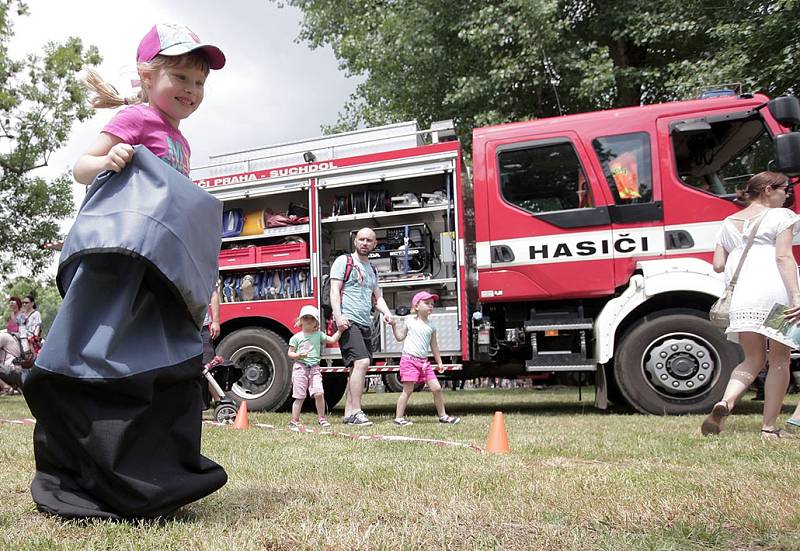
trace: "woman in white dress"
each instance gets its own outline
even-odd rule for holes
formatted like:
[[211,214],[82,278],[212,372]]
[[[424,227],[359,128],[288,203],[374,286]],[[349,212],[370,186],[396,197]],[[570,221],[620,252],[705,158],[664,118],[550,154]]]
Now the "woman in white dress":
[[800,286],[798,282],[797,265],[792,252],[792,238],[800,229],[800,216],[788,209],[780,208],[785,202],[789,184],[786,175],[772,172],[763,172],[752,176],[738,197],[749,204],[746,208],[724,220],[713,258],[714,271],[725,272],[726,283],[732,278],[753,227],[760,221],[752,246],[746,257],[735,288],[730,307],[730,324],[726,332],[728,339],[741,344],[745,358],[733,371],[721,401],[716,404],[701,425],[702,435],[719,434],[723,421],[769,360],[769,368],[765,386],[765,397],[761,437],[774,440],[788,435],[775,426],[789,382],[790,348],[762,334],[760,327],[775,303],[787,304],[786,319],[795,323],[800,317]]

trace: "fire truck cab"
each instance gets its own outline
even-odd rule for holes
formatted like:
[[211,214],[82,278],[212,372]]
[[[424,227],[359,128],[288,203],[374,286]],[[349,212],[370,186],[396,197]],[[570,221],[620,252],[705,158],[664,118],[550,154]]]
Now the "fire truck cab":
[[[473,130],[471,177],[451,125],[440,124],[422,132],[411,122],[213,157],[210,165],[193,169],[193,179],[225,203],[226,224],[220,261],[222,335],[218,352],[243,366],[244,375],[232,392],[255,408],[279,409],[290,400],[290,366],[285,347],[299,309],[306,304],[317,304],[330,266],[337,255],[351,251],[355,231],[371,226],[379,240],[371,259],[389,307],[400,312],[416,291],[426,289],[442,297],[432,318],[451,377],[510,376],[534,372],[586,372],[594,375],[597,405],[604,407],[607,394],[643,412],[661,414],[705,411],[720,398],[730,370],[738,363],[741,351],[708,321],[708,309],[725,287],[710,263],[721,219],[738,210],[734,190],[754,173],[769,169],[800,174],[800,134],[789,131],[800,126],[800,106],[795,98],[768,99],[759,95],[667,103],[501,125]],[[378,315],[373,322],[374,372],[396,372],[401,347]],[[334,346],[323,354],[326,396],[331,405],[343,396],[346,371]]]

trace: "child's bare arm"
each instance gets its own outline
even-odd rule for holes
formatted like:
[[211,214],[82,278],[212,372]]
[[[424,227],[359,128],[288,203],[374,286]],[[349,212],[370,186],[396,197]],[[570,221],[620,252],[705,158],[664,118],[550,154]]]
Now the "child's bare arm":
[[300,352],[298,352],[294,346],[289,346],[287,354],[289,358],[294,359],[300,359],[306,356],[306,353]]
[[337,330],[334,334],[329,336],[327,334],[325,337],[325,342],[329,344],[336,343],[340,340],[342,333],[341,329],[337,329]]
[[440,373],[444,371],[444,368],[441,356],[435,330],[431,336],[431,342],[430,344],[432,353],[437,364],[437,368]]
[[91,184],[95,177],[104,170],[121,171],[133,157],[134,150],[132,146],[123,142],[120,138],[106,132],[102,132],[88,151],[77,160],[73,168],[73,175],[76,181],[85,185]]
[[407,327],[404,322],[402,325],[397,323],[397,319],[395,318],[390,322],[395,338],[398,342],[402,341],[406,338],[407,334]]

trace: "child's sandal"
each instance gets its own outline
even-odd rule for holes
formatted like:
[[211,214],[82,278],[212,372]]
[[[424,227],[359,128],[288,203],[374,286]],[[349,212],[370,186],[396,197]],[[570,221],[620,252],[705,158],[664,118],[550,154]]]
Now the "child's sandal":
[[393,424],[400,427],[409,426],[413,424],[414,423],[403,417],[402,417],[400,418],[395,418],[393,422],[395,423]]
[[439,417],[439,419],[438,419],[440,423],[451,424],[456,424],[460,422],[460,417],[446,415]]

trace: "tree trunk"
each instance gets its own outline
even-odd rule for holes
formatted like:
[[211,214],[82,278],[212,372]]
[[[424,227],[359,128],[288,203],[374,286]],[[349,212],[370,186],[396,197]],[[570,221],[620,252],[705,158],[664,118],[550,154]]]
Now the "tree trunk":
[[638,70],[643,64],[646,54],[646,49],[629,42],[619,39],[609,43],[609,53],[615,68],[614,74],[617,91],[615,106],[620,107],[640,105],[641,100],[642,80]]

